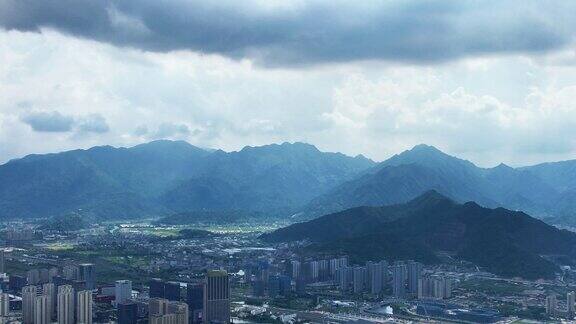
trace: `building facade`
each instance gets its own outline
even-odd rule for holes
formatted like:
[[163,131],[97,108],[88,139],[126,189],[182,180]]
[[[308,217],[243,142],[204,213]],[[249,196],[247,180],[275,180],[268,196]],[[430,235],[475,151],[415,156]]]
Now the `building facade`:
[[92,306],[93,308],[92,292],[89,290],[85,290],[77,293],[77,298],[76,302],[77,308],[76,316],[77,322],[75,323],[82,324],[92,324],[93,311]]
[[204,296],[204,300],[203,323],[223,323],[227,324],[230,323],[230,290],[228,273],[223,270],[212,270],[207,273],[206,278]]

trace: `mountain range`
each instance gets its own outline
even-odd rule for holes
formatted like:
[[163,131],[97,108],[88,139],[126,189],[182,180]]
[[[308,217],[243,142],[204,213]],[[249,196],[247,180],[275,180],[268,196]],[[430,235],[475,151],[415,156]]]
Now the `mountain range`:
[[221,215],[224,220],[230,215],[248,215],[290,217],[294,220],[305,220],[357,206],[377,206],[404,203],[432,189],[458,202],[474,201],[483,206],[521,210],[552,223],[570,226],[576,225],[576,160],[540,164],[533,166],[514,168],[502,164],[493,168],[481,168],[468,161],[448,155],[431,146],[419,145],[379,163],[361,156],[351,157],[343,154],[322,152],[312,145],[303,143],[287,143],[245,148],[235,152],[201,149],[186,142],[161,140],[126,148],[103,146],[52,154],[31,155],[0,165],[0,219],[14,219],[50,217],[74,212],[87,215],[96,220],[166,216],[178,214],[179,221],[185,220],[186,215]]
[[507,277],[522,277],[526,279],[553,278],[559,267],[552,261],[561,257],[563,261],[573,265],[576,260],[576,233],[558,229],[524,213],[500,208],[492,209],[483,207],[473,202],[459,204],[435,191],[428,191],[407,203],[380,207],[358,207],[323,216],[307,222],[297,223],[260,237],[268,242],[283,242],[307,240],[311,243],[306,249],[316,252],[339,254],[344,253],[349,255],[353,261],[360,262],[371,260],[387,259],[391,261],[412,259],[431,264],[438,262],[438,252],[448,253],[454,258],[471,262],[493,273]]
[[485,207],[504,207],[515,210],[521,210],[539,218],[546,219],[553,223],[569,225],[576,224],[576,181],[576,164],[576,160],[542,164],[528,167],[514,168],[501,164],[493,168],[481,168],[468,161],[448,155],[431,146],[417,145],[413,149],[406,151],[376,165],[357,177],[338,186],[310,202],[305,209],[310,218],[357,206],[379,206],[406,202],[429,190],[435,190],[459,202],[474,201]]
[[363,156],[351,157],[342,154],[321,152],[314,146],[302,143],[287,143],[245,148],[237,152],[229,152],[200,149],[186,142],[161,140],[127,148],[116,148],[108,146],[95,147],[87,150],[75,150],[56,154],[32,155],[10,161],[0,166],[0,218],[9,219],[42,218],[77,212],[99,220],[161,216],[184,212],[214,210],[239,210],[247,212],[291,213],[313,199],[376,164]]

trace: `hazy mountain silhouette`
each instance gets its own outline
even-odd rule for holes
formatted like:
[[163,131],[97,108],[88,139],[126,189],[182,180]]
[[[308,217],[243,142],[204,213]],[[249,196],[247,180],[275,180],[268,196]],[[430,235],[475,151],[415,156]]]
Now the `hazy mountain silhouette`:
[[559,224],[576,225],[576,160],[542,164],[530,167],[514,168],[502,164],[493,168],[481,168],[468,161],[448,155],[431,146],[419,145],[378,164],[362,156],[351,157],[338,153],[322,152],[312,145],[301,143],[287,143],[245,148],[237,152],[201,149],[186,142],[161,140],[127,148],[104,146],[53,154],[32,155],[0,165],[0,217],[7,218],[47,217],[82,210],[82,215],[90,215],[97,219],[127,218],[170,215],[176,213],[183,215],[214,211],[253,215],[284,216],[294,215],[294,219],[306,219],[358,206],[380,206],[407,202],[429,190],[435,190],[458,202],[474,201],[483,206],[526,211],[532,215]]
[[347,182],[333,189],[328,193],[313,200],[306,208],[308,217],[327,213],[358,206],[378,206],[406,202],[429,190],[435,190],[459,202],[475,201],[484,206],[491,207],[503,206],[512,209],[524,210],[542,217],[548,216],[554,212],[554,201],[560,197],[560,191],[527,169],[516,169],[503,165],[488,169],[477,167],[473,163],[450,156],[431,146],[419,145],[412,149],[396,155],[372,168],[356,179]]
[[274,211],[299,208],[313,198],[374,165],[372,161],[362,157],[351,158],[342,154],[321,152],[311,145],[301,143],[248,147],[238,152],[209,151],[193,146],[186,142],[164,140],[147,143],[130,148],[96,147],[86,150],[77,150],[54,154],[32,155],[0,165],[0,218],[17,218],[46,217],[64,214],[81,209],[84,215],[95,215],[99,219],[128,218],[162,215],[185,211],[229,208]]

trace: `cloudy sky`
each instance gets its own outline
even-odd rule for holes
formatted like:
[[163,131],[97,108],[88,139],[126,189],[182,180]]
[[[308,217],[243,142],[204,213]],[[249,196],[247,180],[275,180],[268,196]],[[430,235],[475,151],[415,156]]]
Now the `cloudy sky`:
[[576,158],[576,1],[516,1],[406,0],[358,1],[248,0],[244,1],[182,0],[0,0],[0,162],[32,153],[52,152],[104,144],[127,146],[161,138],[184,139],[197,146],[237,150],[244,146],[289,141],[308,141],[323,150],[365,155],[379,161],[421,142],[430,144],[483,166],[492,166],[502,162],[515,165]]

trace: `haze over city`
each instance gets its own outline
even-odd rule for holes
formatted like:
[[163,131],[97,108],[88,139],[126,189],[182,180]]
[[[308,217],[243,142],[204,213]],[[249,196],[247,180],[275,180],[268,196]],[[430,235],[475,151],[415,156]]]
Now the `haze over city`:
[[48,324],[97,323],[139,324],[320,323],[346,324],[381,323],[565,323],[576,319],[576,1],[346,0],[0,0],[0,323]]

